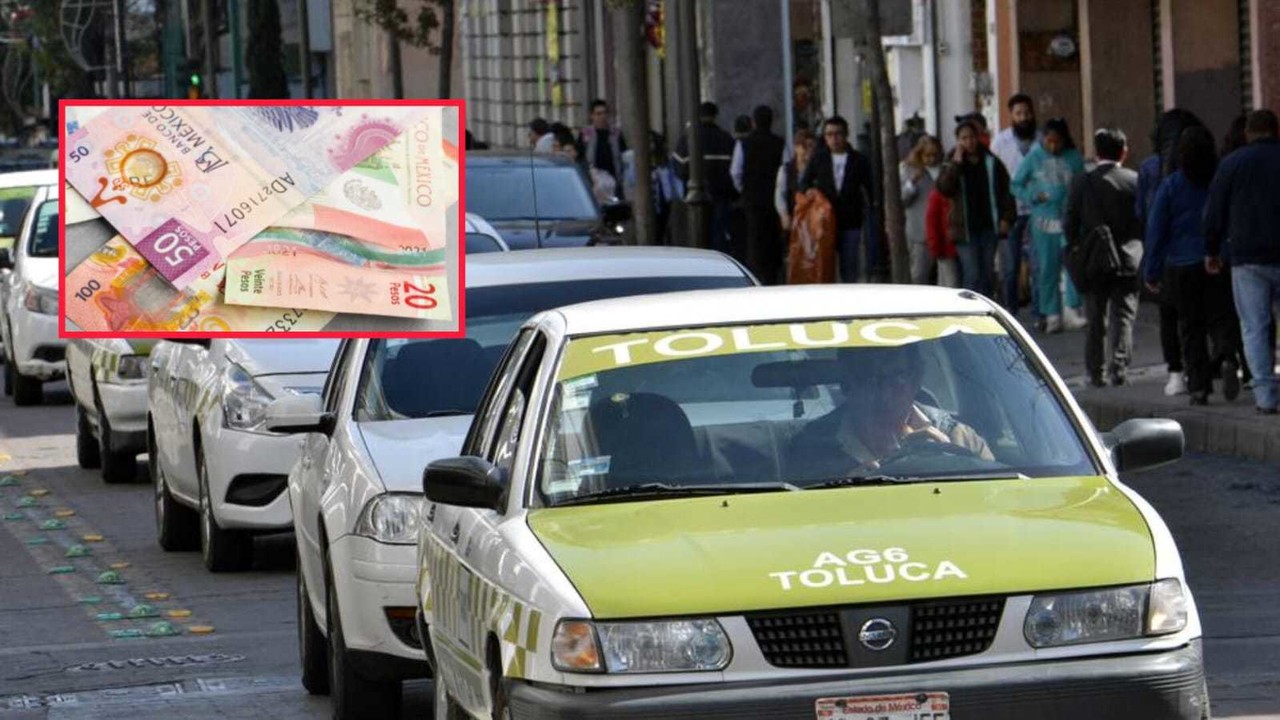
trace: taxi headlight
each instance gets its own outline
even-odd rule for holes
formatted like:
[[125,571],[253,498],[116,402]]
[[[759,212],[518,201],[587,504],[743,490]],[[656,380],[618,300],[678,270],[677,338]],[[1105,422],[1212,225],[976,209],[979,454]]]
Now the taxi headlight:
[[27,310],[40,314],[55,315],[59,313],[58,302],[58,293],[57,289],[42,288],[33,284],[28,284],[24,294],[24,305]]
[[1179,580],[1167,579],[1156,583],[1101,590],[1034,596],[1024,622],[1024,635],[1031,646],[1039,648],[1119,640],[1178,632],[1186,626],[1187,618],[1186,598]]
[[566,620],[559,623],[552,641],[553,666],[562,671],[583,672],[634,673],[711,671],[723,669],[733,656],[729,638],[715,619],[689,619],[685,620],[623,622],[593,622],[582,620]]
[[367,503],[356,525],[356,534],[387,544],[416,544],[421,521],[423,499],[422,495],[404,494],[384,494],[374,498]]
[[266,410],[273,398],[270,394],[254,381],[247,371],[237,365],[233,364],[228,366],[224,374],[224,386],[222,403],[224,426],[233,429],[271,434],[265,428]]

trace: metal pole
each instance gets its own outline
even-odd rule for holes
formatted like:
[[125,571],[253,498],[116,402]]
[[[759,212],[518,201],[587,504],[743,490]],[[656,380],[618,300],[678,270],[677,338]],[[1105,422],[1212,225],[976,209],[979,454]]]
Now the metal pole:
[[202,86],[202,94],[207,97],[212,98],[218,97],[217,88],[217,65],[215,47],[213,0],[200,0],[201,16],[204,50],[204,82]]
[[235,98],[240,98],[242,85],[243,69],[239,12],[239,0],[227,0],[228,28],[230,36],[230,42],[232,81],[232,89],[230,97]]
[[313,94],[312,81],[311,55],[309,29],[309,15],[308,0],[297,0],[298,5],[299,30],[300,65],[302,94],[303,98],[311,98]]
[[689,177],[685,199],[688,210],[690,242],[694,247],[705,248],[711,247],[709,228],[710,197],[706,191],[706,172],[700,130],[699,107],[701,100],[700,93],[699,50],[697,36],[697,3],[693,0],[684,0],[678,3],[681,14],[680,34],[683,76],[681,86],[685,94],[689,163]]
[[127,37],[125,25],[126,13],[124,0],[112,0],[115,43],[115,58],[117,75],[124,89],[117,97],[126,97],[130,96],[129,81],[129,73],[127,53]]
[[783,63],[783,115],[785,119],[785,140],[787,149],[794,153],[793,138],[795,133],[793,111],[793,63],[791,37],[790,10],[790,0],[780,0],[781,14],[781,31]]

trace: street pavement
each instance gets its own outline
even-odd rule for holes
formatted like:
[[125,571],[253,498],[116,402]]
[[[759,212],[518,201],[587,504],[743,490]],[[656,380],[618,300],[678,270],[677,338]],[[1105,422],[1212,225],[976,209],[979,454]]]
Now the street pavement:
[[[0,478],[16,473],[16,484],[0,485],[0,720],[27,718],[316,718],[329,716],[328,700],[308,696],[299,683],[296,651],[293,540],[289,534],[258,538],[253,571],[215,576],[205,571],[196,553],[163,553],[155,543],[150,487],[141,463],[136,484],[105,486],[97,472],[78,469],[74,461],[73,408],[65,384],[48,385],[46,406],[16,409],[9,398],[0,398]],[[1204,624],[1210,688],[1216,718],[1280,718],[1280,555],[1280,534],[1273,532],[1280,507],[1280,469],[1276,464],[1195,452],[1177,464],[1126,479],[1162,513],[1179,543]],[[1081,402],[1154,401],[1139,408],[1156,415],[1165,378],[1152,321],[1141,322],[1133,385],[1128,388],[1078,391]],[[1061,371],[1077,387],[1083,387],[1083,334],[1077,332],[1037,338]],[[430,682],[408,684],[403,717],[429,717]],[[106,618],[140,599],[154,605],[159,617],[131,620]],[[1210,405],[1222,418],[1252,420],[1252,406],[1247,394],[1231,405]],[[124,584],[98,585],[102,572],[117,571]],[[73,543],[90,549],[88,557],[65,558]],[[1187,403],[1180,397],[1167,407],[1171,412]],[[51,519],[66,527],[40,530]]]

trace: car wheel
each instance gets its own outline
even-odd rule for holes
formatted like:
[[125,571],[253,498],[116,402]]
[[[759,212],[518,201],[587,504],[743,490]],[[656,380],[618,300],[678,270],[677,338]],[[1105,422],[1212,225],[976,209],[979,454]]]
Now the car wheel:
[[326,639],[320,631],[311,607],[302,568],[300,555],[297,560],[297,616],[300,660],[302,669],[302,684],[311,695],[328,695],[330,690],[329,652]]
[[336,592],[332,576],[326,582],[326,595],[329,636],[330,689],[333,720],[352,720],[356,718],[398,718],[403,690],[400,681],[377,681],[364,677],[352,666],[343,636]]
[[434,720],[463,720],[466,716],[449,695],[442,680],[438,676],[433,682],[434,689],[433,716]]
[[489,674],[490,694],[493,720],[511,720],[512,716],[509,701],[507,684],[501,666],[500,657],[495,646],[490,651]]
[[97,439],[93,435],[86,412],[77,404],[76,411],[76,449],[78,466],[84,469],[97,469],[100,465],[101,461]]
[[159,462],[152,428],[148,426],[148,466],[154,489],[156,527],[158,543],[166,551],[195,550],[199,544],[199,517],[195,512],[175,500],[168,490]]
[[111,432],[107,417],[99,404],[97,408],[99,420],[99,433],[98,441],[103,480],[109,484],[115,484],[132,482],[136,476],[136,457],[133,453],[121,452],[114,449],[111,443]]
[[10,386],[13,390],[14,403],[18,406],[32,406],[41,404],[43,400],[43,384],[41,380],[21,374],[16,368],[11,368],[7,365],[9,376],[13,381]]
[[14,392],[14,378],[13,361],[6,356],[4,359],[4,396],[12,396]]
[[212,572],[230,572],[246,570],[250,565],[252,560],[252,537],[243,531],[225,530],[219,527],[215,518],[209,493],[205,460],[201,449],[197,448],[196,461],[197,477],[199,488],[199,520],[202,557],[206,568]]

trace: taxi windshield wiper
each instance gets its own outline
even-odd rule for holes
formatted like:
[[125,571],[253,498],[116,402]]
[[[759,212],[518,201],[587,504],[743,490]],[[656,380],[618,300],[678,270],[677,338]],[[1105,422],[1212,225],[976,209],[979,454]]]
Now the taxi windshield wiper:
[[948,474],[925,476],[905,476],[882,474],[856,475],[832,479],[805,486],[805,489],[819,489],[871,485],[907,484],[926,482],[950,482],[984,480],[1029,480],[1030,477],[1022,473],[1003,470],[981,472]]
[[684,485],[675,485],[663,482],[649,482],[605,489],[575,496],[555,504],[559,506],[625,499],[648,498],[683,497],[787,491],[797,491],[802,489],[790,483],[731,483]]

